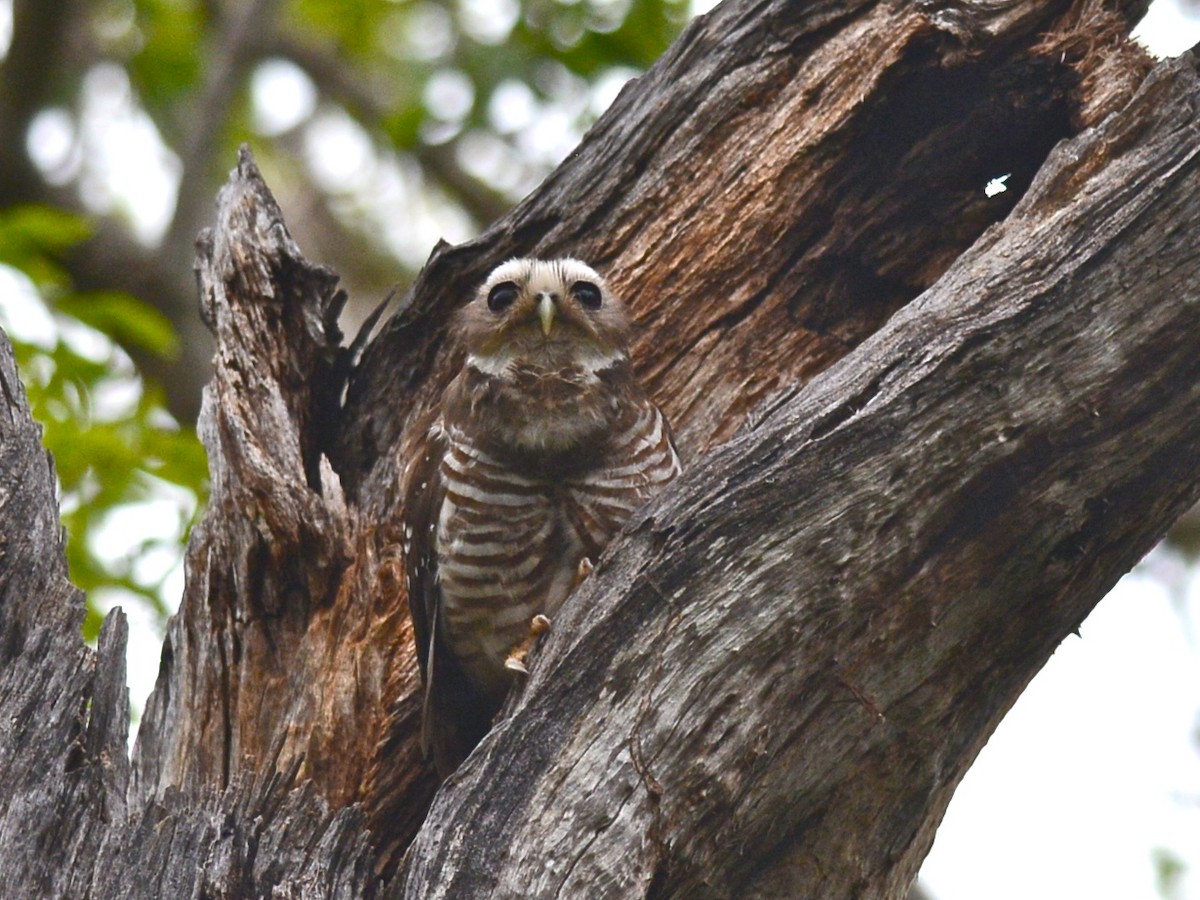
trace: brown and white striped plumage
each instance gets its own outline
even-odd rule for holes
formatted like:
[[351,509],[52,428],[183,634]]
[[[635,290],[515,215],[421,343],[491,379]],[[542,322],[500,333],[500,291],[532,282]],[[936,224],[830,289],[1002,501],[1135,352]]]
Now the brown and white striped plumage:
[[426,692],[422,741],[443,775],[453,769],[487,731],[513,680],[504,663],[510,652],[527,638],[534,615],[553,615],[575,585],[583,558],[594,561],[632,513],[680,471],[667,423],[633,376],[629,356],[626,312],[597,273],[575,259],[513,260],[495,270],[457,320],[466,353],[465,366],[449,387],[422,446],[404,474],[405,553],[410,605]]

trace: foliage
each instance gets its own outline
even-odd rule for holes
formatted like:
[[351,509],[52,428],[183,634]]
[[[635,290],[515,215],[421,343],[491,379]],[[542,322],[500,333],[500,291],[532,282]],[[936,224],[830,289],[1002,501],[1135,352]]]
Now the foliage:
[[1179,857],[1165,848],[1155,848],[1152,853],[1152,861],[1154,866],[1157,892],[1165,900],[1181,900],[1182,896],[1183,882],[1187,867]]
[[[176,351],[176,337],[162,315],[128,295],[110,292],[84,293],[74,290],[58,258],[90,232],[81,217],[47,207],[20,207],[0,212],[0,265],[11,267],[12,284],[6,325],[18,334],[36,317],[51,325],[34,339],[13,336],[14,351],[34,416],[44,427],[44,440],[55,461],[67,540],[66,550],[72,580],[90,596],[84,631],[89,641],[97,635],[101,618],[93,600],[98,589],[120,589],[147,603],[163,619],[169,610],[161,589],[164,575],[182,555],[187,523],[203,494],[207,460],[194,433],[177,425],[164,408],[161,391],[135,374],[126,351],[136,350],[167,357]],[[136,512],[150,501],[165,500],[177,509],[176,521],[164,520],[166,532],[137,539],[126,553],[115,557],[98,551],[97,537],[118,513]],[[149,568],[144,561],[157,555],[159,566]]]
[[[611,97],[615,86],[649,66],[667,48],[688,18],[688,0],[296,0],[251,0],[237,5],[196,0],[106,0],[81,23],[96,64],[118,65],[127,75],[131,105],[147,114],[167,152],[214,177],[234,159],[236,143],[248,139],[275,186],[287,182],[329,210],[323,225],[392,259],[390,275],[381,278],[386,263],[362,253],[337,262],[347,280],[386,286],[395,280],[396,268],[410,272],[423,256],[398,250],[376,221],[395,214],[395,197],[385,198],[359,167],[350,167],[358,179],[331,184],[316,159],[331,146],[320,130],[335,120],[371,147],[372,161],[415,183],[405,197],[408,230],[418,232],[425,250],[442,236],[460,240],[487,223],[542,179],[573,145]],[[261,73],[282,63],[293,78],[290,89],[311,91],[312,103],[289,118],[278,94],[262,91]],[[86,109],[75,114],[84,133]],[[200,147],[212,158],[193,158]],[[90,163],[80,161],[81,179]],[[73,73],[82,83],[88,71]]]

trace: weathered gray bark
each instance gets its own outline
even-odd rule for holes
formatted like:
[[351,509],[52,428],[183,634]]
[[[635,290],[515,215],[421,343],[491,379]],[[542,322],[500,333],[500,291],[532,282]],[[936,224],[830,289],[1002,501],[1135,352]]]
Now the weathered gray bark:
[[749,431],[707,457],[645,515],[558,620],[521,700],[438,798],[406,860],[406,896],[579,896],[601,884],[609,896],[894,896],[910,883],[956,784],[993,728],[1049,654],[1196,495],[1200,477],[1200,253],[1200,130],[1198,82],[1189,62],[1155,74],[1125,111],[1056,150],[1017,209],[860,348],[802,389],[784,392]]
[[[405,304],[355,366],[337,342],[335,276],[303,260],[248,156],[220,197],[218,226],[198,247],[202,307],[219,346],[201,425],[213,468],[212,504],[190,543],[186,599],[171,628],[131,768],[124,765],[123,624],[109,622],[97,658],[78,644],[79,597],[65,584],[47,469],[8,368],[3,453],[24,461],[0,505],[0,534],[28,536],[0,562],[0,751],[0,841],[0,887],[98,896],[209,893],[447,896],[902,896],[957,783],[993,727],[1055,646],[1200,492],[1200,293],[1200,84],[1191,59],[1161,66],[1139,88],[1145,60],[1121,40],[1137,3],[790,4],[731,2],[692,26],[670,55],[624,94],[571,160],[500,227],[469,246],[439,250]],[[394,538],[397,475],[413,438],[409,426],[436,398],[455,362],[444,341],[446,318],[490,266],[513,253],[577,253],[608,271],[644,325],[637,351],[646,380],[675,423],[690,471],[639,519],[560,614],[511,713],[437,796],[416,751],[416,680]],[[982,184],[1009,171],[1011,193],[987,199]]]
[[114,897],[263,896],[275,888],[284,896],[366,896],[372,888],[371,853],[358,815],[352,810],[331,811],[309,785],[297,784],[295,769],[273,772],[268,763],[259,779],[242,774],[224,790],[167,791],[156,802],[127,801],[130,773],[126,742],[129,721],[124,650],[127,631],[124,616],[116,610],[105,621],[95,653],[82,644],[83,596],[68,583],[55,501],[53,471],[29,413],[7,338],[0,333],[0,616],[0,854],[0,897]]

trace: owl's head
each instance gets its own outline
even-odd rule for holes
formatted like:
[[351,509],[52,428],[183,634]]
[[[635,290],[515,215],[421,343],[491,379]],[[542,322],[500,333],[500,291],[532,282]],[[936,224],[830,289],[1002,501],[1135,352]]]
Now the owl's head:
[[592,371],[602,370],[627,357],[629,322],[624,306],[609,290],[603,278],[583,262],[569,258],[552,260],[512,259],[495,269],[460,315],[460,330],[472,366],[486,372],[499,375],[515,363],[548,369],[579,367]]

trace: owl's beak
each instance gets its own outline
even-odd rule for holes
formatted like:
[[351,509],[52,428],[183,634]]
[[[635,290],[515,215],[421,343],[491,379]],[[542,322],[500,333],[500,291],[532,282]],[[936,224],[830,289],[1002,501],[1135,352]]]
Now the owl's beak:
[[555,304],[549,294],[541,294],[539,299],[538,310],[538,314],[544,335],[548,337],[551,332],[556,311]]

